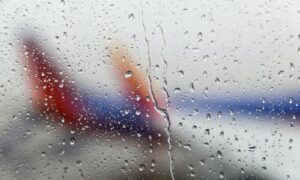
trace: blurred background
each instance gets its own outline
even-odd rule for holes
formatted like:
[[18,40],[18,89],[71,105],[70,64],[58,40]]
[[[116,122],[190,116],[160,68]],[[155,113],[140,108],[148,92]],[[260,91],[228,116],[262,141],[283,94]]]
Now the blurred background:
[[[1,179],[245,179],[300,179],[300,144],[297,137],[300,133],[299,123],[300,107],[300,42],[300,1],[296,0],[287,1],[269,0],[256,1],[244,0],[201,1],[197,0],[187,1],[128,1],[122,0],[94,1],[57,0],[53,1],[13,0],[0,0],[0,129],[0,167]],[[44,118],[32,107],[28,84],[21,59],[23,54],[21,38],[23,34],[33,36],[71,77],[76,85],[88,89],[90,93],[114,99],[118,96],[121,88],[112,63],[109,49],[111,44],[118,44],[126,48],[134,58],[134,64],[145,74],[150,86],[154,89],[152,95],[164,98],[166,104],[162,107],[168,114],[170,123],[162,123],[164,136],[169,137],[170,143],[163,141],[159,147],[151,148],[139,138],[100,132],[96,135],[84,135]]]

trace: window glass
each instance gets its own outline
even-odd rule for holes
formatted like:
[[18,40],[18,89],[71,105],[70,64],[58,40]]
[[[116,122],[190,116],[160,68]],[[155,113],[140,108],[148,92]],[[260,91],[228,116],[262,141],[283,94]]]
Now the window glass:
[[300,133],[298,125],[300,110],[299,82],[300,34],[300,1],[235,1],[231,0],[217,1],[175,1],[153,0],[127,1],[123,0],[95,1],[58,0],[54,1],[10,0],[0,0],[0,150],[0,170],[2,179],[300,179],[300,144],[297,137]]

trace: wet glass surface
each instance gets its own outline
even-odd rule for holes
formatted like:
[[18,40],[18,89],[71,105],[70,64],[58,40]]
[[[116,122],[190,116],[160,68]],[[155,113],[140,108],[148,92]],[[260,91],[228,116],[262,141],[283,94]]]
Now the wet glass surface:
[[166,1],[76,1],[68,0],[46,1],[30,1],[0,0],[0,137],[0,179],[300,179],[299,130],[300,74],[300,1],[295,1]]

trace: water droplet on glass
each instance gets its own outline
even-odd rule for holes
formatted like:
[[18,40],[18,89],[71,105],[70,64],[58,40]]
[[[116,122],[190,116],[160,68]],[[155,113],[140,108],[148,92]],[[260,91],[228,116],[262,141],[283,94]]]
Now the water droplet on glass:
[[46,155],[46,152],[42,152],[41,155],[43,157],[47,156]]
[[283,69],[282,71],[281,69],[278,73],[279,76],[281,77],[284,73]]
[[208,113],[206,116],[206,120],[207,118],[208,122],[211,118],[211,114]]
[[202,38],[202,32],[199,32],[197,35],[199,39]]
[[219,84],[220,83],[220,79],[218,78],[216,78],[215,81],[216,84]]
[[242,168],[241,167],[240,171],[243,175],[245,172],[246,171]]
[[188,38],[189,32],[190,31],[185,31],[184,34],[185,38]]
[[143,165],[142,163],[139,167],[140,172],[141,171],[144,171],[145,167],[144,163]]
[[222,158],[223,155],[222,155],[221,151],[217,151],[217,156],[218,158]]
[[134,14],[132,12],[128,17],[129,20],[132,21],[134,20]]
[[138,111],[137,109],[135,113],[138,117],[141,113],[141,110],[138,109]]
[[82,165],[82,161],[81,160],[77,160],[76,162],[77,166],[81,166]]
[[249,146],[248,149],[250,152],[254,152],[256,150],[256,146]]
[[224,179],[224,172],[222,170],[219,174],[220,179]]
[[64,149],[61,149],[59,153],[59,155],[64,155],[65,151]]
[[178,71],[180,75],[180,77],[184,77],[184,72],[185,71],[181,70],[179,71]]
[[70,145],[75,145],[76,141],[77,140],[73,137],[71,137],[69,141]]
[[289,98],[289,104],[292,104],[293,102],[293,100],[290,96]]
[[128,71],[124,74],[125,78],[129,78],[132,77],[133,74],[132,71],[128,70],[130,71]]

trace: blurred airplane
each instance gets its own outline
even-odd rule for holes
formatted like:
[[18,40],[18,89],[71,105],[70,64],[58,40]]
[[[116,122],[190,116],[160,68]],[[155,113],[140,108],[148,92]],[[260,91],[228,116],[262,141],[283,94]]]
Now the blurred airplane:
[[[25,68],[28,73],[33,107],[41,113],[45,115],[50,116],[54,119],[63,119],[66,125],[77,129],[84,130],[84,132],[106,131],[115,132],[126,134],[140,134],[154,139],[159,137],[163,133],[158,131],[158,126],[161,120],[159,111],[156,108],[153,100],[149,91],[149,87],[145,79],[140,78],[142,73],[124,56],[126,52],[118,52],[111,58],[115,68],[118,73],[118,80],[123,89],[121,100],[111,100],[104,97],[94,96],[87,94],[82,88],[72,84],[72,80],[62,67],[59,66],[56,61],[51,58],[41,46],[31,37],[27,37],[23,42],[23,48],[25,56],[24,60]],[[157,100],[162,101],[159,97]]]
[[[29,76],[28,83],[30,83],[32,102],[35,109],[44,114],[54,117],[54,119],[59,119],[63,118],[66,124],[74,128],[85,129],[85,132],[100,130],[113,130],[126,133],[140,133],[157,137],[157,133],[163,134],[157,130],[161,130],[162,122],[156,122],[163,120],[163,115],[156,106],[155,101],[161,104],[165,101],[159,96],[154,98],[152,94],[145,75],[136,68],[135,64],[129,60],[124,49],[118,49],[111,57],[112,62],[118,74],[117,79],[123,90],[121,100],[117,101],[113,101],[103,97],[87,95],[82,87],[78,87],[73,83],[71,78],[62,67],[57,64],[57,61],[47,54],[45,49],[39,46],[33,37],[26,37],[23,42],[23,48],[25,56],[23,63],[24,63]],[[279,116],[298,115],[300,111],[298,102],[299,98],[283,97],[258,98],[252,99],[225,100],[221,98],[217,98],[213,100],[203,100],[200,95],[196,95],[191,101],[184,101],[184,96],[178,96],[172,99],[176,102],[179,102],[182,109],[191,109],[191,107],[200,109],[208,105],[210,109],[224,111],[234,111],[240,114],[254,114],[264,116]]]
[[[28,76],[28,81],[33,107],[43,119],[54,120],[53,124],[59,124],[65,129],[71,129],[90,138],[94,134],[107,134],[107,136],[114,134],[134,139],[139,138],[143,139],[141,145],[147,147],[158,146],[157,151],[150,159],[163,159],[162,155],[167,156],[168,144],[168,135],[165,131],[167,126],[166,115],[156,105],[165,103],[161,95],[155,96],[151,92],[151,88],[145,74],[137,68],[131,59],[127,57],[128,53],[125,49],[119,48],[114,49],[111,56],[112,64],[116,71],[118,81],[123,90],[119,98],[113,99],[108,99],[99,95],[92,95],[82,87],[77,85],[63,67],[59,65],[55,59],[47,53],[46,49],[40,46],[33,36],[29,36],[22,39],[23,63]],[[272,167],[272,160],[267,166],[265,162],[259,162],[262,154],[257,155],[257,161],[254,167],[247,164],[254,164],[252,159],[244,160],[245,167],[241,171],[249,170],[242,173],[231,164],[235,160],[239,162],[239,156],[249,156],[265,142],[256,142],[256,145],[248,145],[250,150],[240,151],[241,144],[222,145],[226,147],[236,147],[241,155],[234,152],[222,152],[228,155],[217,154],[223,158],[214,160],[214,162],[204,162],[203,157],[212,158],[210,150],[205,150],[205,146],[212,140],[199,132],[191,131],[191,127],[195,128],[197,123],[205,134],[212,134],[211,129],[219,130],[223,137],[225,132],[229,135],[237,138],[243,138],[247,136],[245,132],[250,129],[258,134],[262,135],[270,126],[262,126],[258,129],[252,125],[247,115],[254,114],[267,121],[275,117],[295,116],[299,113],[298,100],[285,97],[273,97],[233,100],[226,100],[222,98],[210,99],[203,98],[203,94],[194,94],[194,99],[181,94],[171,97],[170,101],[175,102],[168,110],[169,112],[196,113],[204,109],[208,109],[215,112],[223,112],[224,119],[232,119],[234,113],[247,118],[239,118],[245,122],[246,127],[239,126],[240,131],[232,132],[232,128],[226,120],[222,123],[215,121],[208,124],[202,122],[193,122],[192,118],[184,122],[185,125],[173,126],[171,133],[172,151],[174,155],[170,158],[164,158],[164,160],[175,161],[169,166],[169,162],[164,162],[162,172],[166,171],[170,168],[176,178],[185,178],[187,173],[186,169],[175,163],[182,160],[186,164],[207,164],[197,171],[190,167],[190,177],[198,176],[203,178],[216,179],[225,177],[231,179],[238,178],[255,178],[274,179],[272,173],[277,172],[271,168],[268,173],[258,170],[265,167]],[[183,122],[177,118],[172,119],[171,123],[177,125]],[[225,140],[216,138],[214,147],[216,147]],[[199,137],[198,141],[191,143],[191,137],[195,140],[195,133]],[[219,173],[212,172],[212,168],[224,170]],[[162,174],[158,177],[170,178],[171,176]],[[286,167],[277,171],[285,172]],[[123,176],[118,175],[115,179],[119,179]],[[142,176],[152,178],[155,176]],[[191,154],[187,155],[186,150]],[[218,167],[222,163],[222,168]],[[227,116],[226,111],[230,112]],[[154,158],[158,154],[162,154]]]

